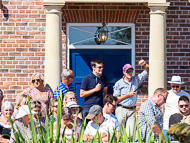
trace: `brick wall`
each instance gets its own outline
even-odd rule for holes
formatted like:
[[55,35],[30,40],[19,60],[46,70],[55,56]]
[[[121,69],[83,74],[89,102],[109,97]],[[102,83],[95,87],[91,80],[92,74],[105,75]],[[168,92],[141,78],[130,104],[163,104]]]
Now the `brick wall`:
[[[45,45],[45,9],[42,5],[42,0],[26,1],[21,1],[17,0],[13,1],[3,0],[1,5],[0,18],[0,73],[0,87],[3,91],[6,98],[7,99],[14,101],[15,95],[30,85],[30,77],[35,72],[39,72],[44,73]],[[167,65],[168,79],[169,81],[172,75],[181,75],[186,83],[184,87],[186,91],[190,92],[187,87],[189,79],[190,68],[189,65],[189,54],[190,56],[189,44],[190,32],[188,32],[190,25],[188,24],[190,16],[189,7],[189,1],[170,0],[171,4],[167,11],[167,27],[166,31],[167,37]],[[135,44],[136,52],[136,74],[143,70],[142,66],[138,66],[138,61],[143,58],[148,62],[149,50],[149,9],[143,4],[122,4],[117,3],[113,4],[106,4],[105,9],[106,13],[105,18],[107,22],[136,22],[136,46]],[[67,67],[66,66],[66,22],[102,22],[103,19],[102,14],[102,4],[97,3],[83,4],[66,3],[63,9],[62,35],[63,45],[62,57],[63,61],[63,68]],[[147,92],[144,93],[139,92],[137,105],[139,110],[141,103],[148,99]],[[147,78],[144,83],[148,84]]]
[[30,85],[31,75],[35,72],[39,72],[44,73],[45,45],[45,19],[46,17],[44,13],[44,9],[42,5],[42,1],[38,0],[32,1],[24,1],[14,0],[16,1],[3,0],[1,1],[0,22],[0,87],[3,91],[5,96],[5,100],[10,99],[8,100],[14,101],[15,96]]
[[[188,88],[190,84],[190,61],[190,31],[190,23],[189,25],[190,19],[190,4],[188,1],[184,0],[168,0],[169,3],[170,1],[170,6],[167,11],[166,28],[166,32],[167,38],[166,36],[167,48],[167,74],[168,80],[172,80],[170,79],[172,75],[180,75],[185,82],[186,82],[182,88],[189,93],[190,93],[190,89]],[[169,85],[168,83],[168,87],[169,89]]]

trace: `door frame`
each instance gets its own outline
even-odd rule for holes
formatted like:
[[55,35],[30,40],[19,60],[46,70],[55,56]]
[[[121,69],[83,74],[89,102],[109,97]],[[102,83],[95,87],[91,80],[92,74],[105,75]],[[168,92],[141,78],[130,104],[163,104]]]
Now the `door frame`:
[[66,26],[66,68],[70,69],[70,49],[131,49],[131,59],[132,63],[131,63],[134,69],[134,76],[135,74],[135,24],[133,23],[109,23],[108,22],[107,27],[122,27],[127,26],[131,27],[131,44],[129,45],[69,45],[69,33],[70,35],[69,27],[73,26],[88,27],[96,26],[97,28],[98,26],[101,27],[102,25],[102,23],[67,23]]

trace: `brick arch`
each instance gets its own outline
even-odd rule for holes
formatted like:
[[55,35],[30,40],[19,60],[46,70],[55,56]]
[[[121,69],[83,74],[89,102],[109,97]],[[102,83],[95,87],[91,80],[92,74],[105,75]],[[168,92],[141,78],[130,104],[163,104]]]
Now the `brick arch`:
[[[66,4],[62,10],[63,14],[63,19],[65,23],[102,23],[103,21],[103,5],[101,4],[94,5],[92,4],[87,5],[83,4]],[[136,23],[138,17],[143,5],[129,4],[131,5],[123,4],[118,5],[116,4],[111,4],[109,5],[105,5],[104,15],[104,19],[106,23]]]

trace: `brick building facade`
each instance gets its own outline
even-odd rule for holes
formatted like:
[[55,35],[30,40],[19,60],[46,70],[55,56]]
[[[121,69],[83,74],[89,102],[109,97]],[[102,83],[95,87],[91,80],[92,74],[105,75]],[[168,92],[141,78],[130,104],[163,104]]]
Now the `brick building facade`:
[[[42,0],[24,1],[15,0],[13,1],[3,0],[0,4],[1,11],[0,14],[0,68],[0,87],[3,91],[5,96],[5,100],[10,100],[14,102],[16,95],[26,88],[30,86],[31,76],[34,72],[39,72],[44,74],[45,60],[45,40],[46,18],[45,10]],[[190,90],[188,89],[189,83],[190,67],[189,63],[190,55],[189,38],[190,40],[190,3],[186,0],[168,0],[170,4],[166,11],[166,28],[167,72],[167,80],[170,80],[172,75],[181,75],[182,80],[186,82],[182,88],[190,94]],[[133,3],[110,3],[112,4],[105,3],[106,18],[106,22],[111,23],[135,23],[135,46],[136,56],[135,60],[136,68],[136,74],[142,71],[142,67],[138,65],[138,61],[142,58],[147,61],[149,60],[149,40],[150,20],[149,9],[146,3],[141,3],[137,4]],[[66,69],[66,23],[102,23],[102,3],[65,3],[62,9],[63,14],[62,21],[62,67]],[[147,92],[143,94],[139,92],[137,104],[137,110],[143,101],[148,99]],[[148,85],[148,80],[146,79],[145,84]],[[168,88],[169,90],[169,83]]]

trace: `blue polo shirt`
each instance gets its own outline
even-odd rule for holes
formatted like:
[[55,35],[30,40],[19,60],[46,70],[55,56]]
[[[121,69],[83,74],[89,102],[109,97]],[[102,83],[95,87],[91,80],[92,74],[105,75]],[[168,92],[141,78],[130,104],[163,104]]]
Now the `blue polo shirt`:
[[75,89],[72,85],[71,83],[68,87],[63,84],[61,80],[60,83],[57,87],[54,92],[54,98],[56,98],[58,94],[58,97],[60,95],[60,91],[62,91],[62,100],[64,97],[65,93],[68,93],[66,92],[71,91],[75,93]]
[[[107,82],[108,84],[107,77],[103,75],[102,74],[101,83],[101,90],[90,95],[91,96],[85,97],[84,106],[84,110],[88,111],[90,108],[92,106],[97,104],[101,106],[102,108],[103,106],[103,88],[106,87],[107,87]],[[100,82],[100,80],[98,77],[96,80],[96,76],[92,73],[90,74],[85,76],[82,81],[81,87],[80,89],[87,91],[92,89],[96,87],[95,86]]]

